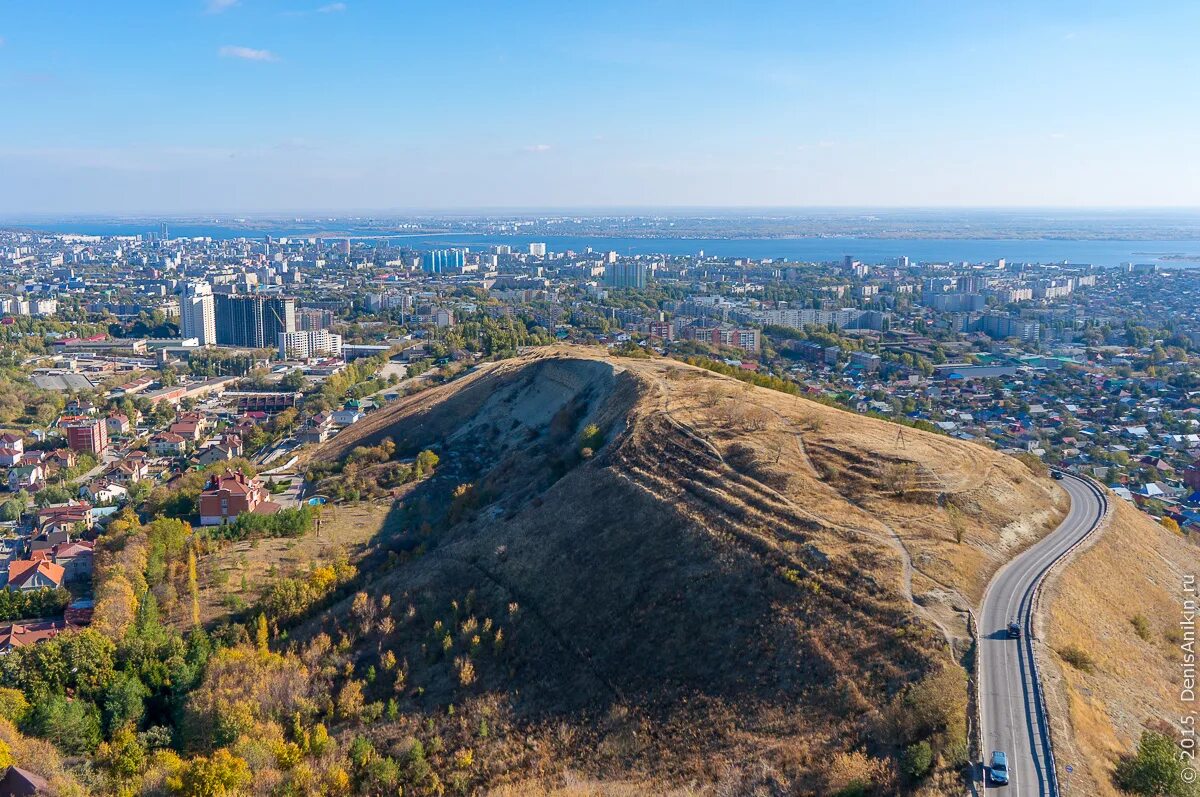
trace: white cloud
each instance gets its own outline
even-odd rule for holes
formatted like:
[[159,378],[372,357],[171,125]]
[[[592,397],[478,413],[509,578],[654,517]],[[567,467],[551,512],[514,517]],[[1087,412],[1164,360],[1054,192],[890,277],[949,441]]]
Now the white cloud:
[[346,3],[342,2],[333,2],[319,7],[303,10],[295,10],[282,12],[282,15],[288,17],[303,17],[315,14],[328,14],[345,12],[348,7]]
[[525,152],[538,153],[546,152],[552,149],[551,145],[542,143],[522,147]]
[[1049,134],[1050,139],[1061,140],[1065,139],[1068,137],[1066,133],[1060,132],[1053,132]]
[[208,0],[206,8],[207,13],[214,14],[221,13],[239,4],[240,0]]
[[219,48],[218,54],[222,57],[229,58],[234,58],[253,61],[274,61],[278,60],[277,56],[269,50],[252,48],[241,46],[226,45]]

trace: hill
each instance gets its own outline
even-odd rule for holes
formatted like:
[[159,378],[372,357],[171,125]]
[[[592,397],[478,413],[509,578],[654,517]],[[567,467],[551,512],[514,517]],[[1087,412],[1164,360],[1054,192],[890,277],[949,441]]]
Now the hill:
[[402,399],[327,444],[311,456],[326,489],[384,484],[421,451],[432,450],[440,460],[433,475],[406,487],[393,509],[395,534],[359,567],[358,595],[288,632],[296,647],[324,635],[348,651],[347,671],[362,678],[367,700],[397,699],[395,721],[344,730],[368,735],[377,749],[408,749],[419,722],[437,725],[439,740],[483,724],[506,729],[478,747],[477,784],[531,793],[576,771],[602,782],[709,785],[734,793],[828,793],[857,781],[891,784],[904,746],[927,740],[945,769],[964,755],[963,610],[977,599],[997,566],[1058,521],[1066,500],[1051,480],[1035,477],[1019,462],[978,446],[856,415],[668,360],[614,359],[584,348],[556,348],[481,367],[457,381]]

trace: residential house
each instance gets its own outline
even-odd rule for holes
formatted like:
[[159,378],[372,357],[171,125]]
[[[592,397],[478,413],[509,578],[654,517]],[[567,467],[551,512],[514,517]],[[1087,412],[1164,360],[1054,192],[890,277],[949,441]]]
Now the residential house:
[[0,435],[0,448],[11,449],[20,452],[24,450],[23,437],[18,434],[9,432]]
[[209,422],[208,418],[204,413],[196,411],[182,411],[177,413],[176,422],[194,423],[204,431],[207,427]]
[[354,408],[347,407],[334,411],[332,414],[333,423],[339,426],[348,426],[353,424],[360,420],[364,417],[362,412]]
[[63,567],[47,560],[17,560],[10,563],[9,567],[8,588],[19,591],[29,591],[47,588],[54,589],[62,587],[64,580],[65,572]]
[[35,556],[39,553],[49,554],[55,546],[69,543],[71,529],[63,526],[60,522],[43,527],[40,533],[29,541],[29,559],[48,558]]
[[20,463],[23,453],[21,450],[13,448],[6,448],[0,447],[0,466],[7,467],[12,467],[16,466]]
[[8,472],[8,485],[10,490],[14,492],[24,489],[33,492],[38,491],[45,482],[45,472],[41,465],[12,467]]
[[129,418],[125,415],[121,413],[112,413],[106,417],[105,421],[109,436],[129,433],[131,429],[131,424]]
[[206,466],[225,461],[241,456],[243,452],[243,445],[242,440],[237,434],[226,434],[218,441],[204,448],[194,458],[195,462],[202,466]]
[[62,448],[47,453],[45,457],[45,461],[48,465],[52,465],[61,469],[66,469],[74,467],[77,462],[77,457],[76,452],[68,448]]
[[[106,476],[110,481],[124,485],[131,485],[148,477],[148,466],[144,456],[135,457],[131,455],[117,462],[107,471]],[[143,452],[132,452],[139,454]]]
[[94,403],[85,399],[73,399],[66,404],[66,412],[72,415],[81,416],[88,416],[93,415],[96,411],[96,407]]
[[1148,468],[1151,468],[1164,473],[1171,473],[1173,469],[1170,463],[1159,457],[1148,455],[1140,458],[1140,464]]
[[43,507],[37,511],[38,527],[45,532],[50,526],[69,529],[80,523],[85,530],[90,530],[94,527],[95,521],[91,504],[83,501],[72,501],[62,504],[54,504]]
[[331,416],[325,413],[321,413],[307,420],[296,433],[296,439],[301,444],[315,444],[324,442],[332,436],[334,431],[333,422]]
[[150,449],[155,455],[172,457],[181,456],[186,452],[187,442],[185,438],[172,432],[163,432],[156,435],[150,439]]
[[80,487],[79,496],[89,501],[94,505],[115,504],[128,499],[129,495],[128,491],[125,487],[105,479],[96,479]]
[[193,443],[197,442],[203,438],[203,429],[201,424],[194,421],[175,421],[169,428],[169,433],[177,435]]
[[[16,648],[25,647],[53,638],[69,627],[65,620],[55,619],[53,620],[29,620],[11,623],[0,624],[0,653],[6,653]],[[10,776],[14,768],[10,767],[9,772],[0,782],[0,795],[9,794],[20,795],[51,794],[47,787],[39,791],[25,791],[15,790],[4,792],[3,785],[11,783]],[[42,780],[36,776],[31,777],[37,780]],[[44,786],[46,781],[40,781]],[[24,773],[28,776],[32,773]]]
[[27,466],[42,465],[46,458],[46,452],[39,450],[27,450],[22,453],[18,466],[24,467]]
[[199,496],[199,506],[200,522],[202,526],[223,524],[246,512],[253,512],[263,514],[272,514],[280,509],[280,505],[269,500],[269,493],[257,478],[248,477],[240,471],[227,469],[224,473],[212,476],[206,488]]
[[51,560],[64,569],[64,582],[85,582],[90,581],[93,569],[94,553],[94,543],[89,541],[78,541],[66,543],[60,543],[51,550]]

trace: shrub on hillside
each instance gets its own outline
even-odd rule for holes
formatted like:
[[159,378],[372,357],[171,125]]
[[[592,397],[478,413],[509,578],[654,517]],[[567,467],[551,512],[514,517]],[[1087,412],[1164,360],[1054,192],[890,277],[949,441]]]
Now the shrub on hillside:
[[890,778],[887,764],[883,761],[868,756],[865,752],[857,750],[835,754],[825,775],[826,793],[839,797],[865,797],[870,794],[879,786],[886,785]]
[[580,437],[581,452],[584,450],[590,450],[593,452],[602,446],[604,441],[600,428],[595,424],[588,424],[583,430]]
[[1145,616],[1139,613],[1130,618],[1130,622],[1138,636],[1145,641],[1150,641],[1152,635],[1149,621]]
[[1037,455],[1027,452],[1023,452],[1015,455],[1015,458],[1022,462],[1036,476],[1047,476],[1049,472],[1048,466]]
[[967,699],[966,673],[961,668],[947,666],[926,676],[908,689],[894,709],[900,724],[900,741],[909,743],[924,739],[938,733],[946,733],[949,741],[955,741],[965,734]]
[[933,764],[933,753],[930,744],[926,741],[921,741],[906,748],[902,757],[901,766],[902,770],[906,776],[914,780],[919,780],[929,773]]
[[1057,650],[1058,655],[1066,662],[1076,669],[1086,673],[1092,673],[1096,670],[1095,662],[1091,655],[1077,646],[1069,645]]
[[1142,735],[1136,753],[1119,762],[1115,775],[1118,785],[1127,792],[1139,795],[1152,795],[1156,797],[1195,797],[1200,791],[1197,784],[1184,781],[1185,762],[1180,758],[1177,744],[1169,736],[1146,730]]
[[333,593],[335,589],[353,578],[357,573],[356,568],[347,561],[344,555],[338,555],[330,565],[314,566],[306,578],[283,578],[272,583],[261,603],[261,607],[277,621],[284,622],[299,617]]

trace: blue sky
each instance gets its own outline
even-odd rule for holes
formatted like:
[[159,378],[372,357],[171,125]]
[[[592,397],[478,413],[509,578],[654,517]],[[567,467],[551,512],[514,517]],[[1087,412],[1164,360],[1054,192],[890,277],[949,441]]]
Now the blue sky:
[[8,0],[0,8],[0,214],[330,211],[479,207],[957,205],[1200,206],[1200,53],[1195,46],[1200,3],[1020,2],[625,2],[468,2],[229,0]]

